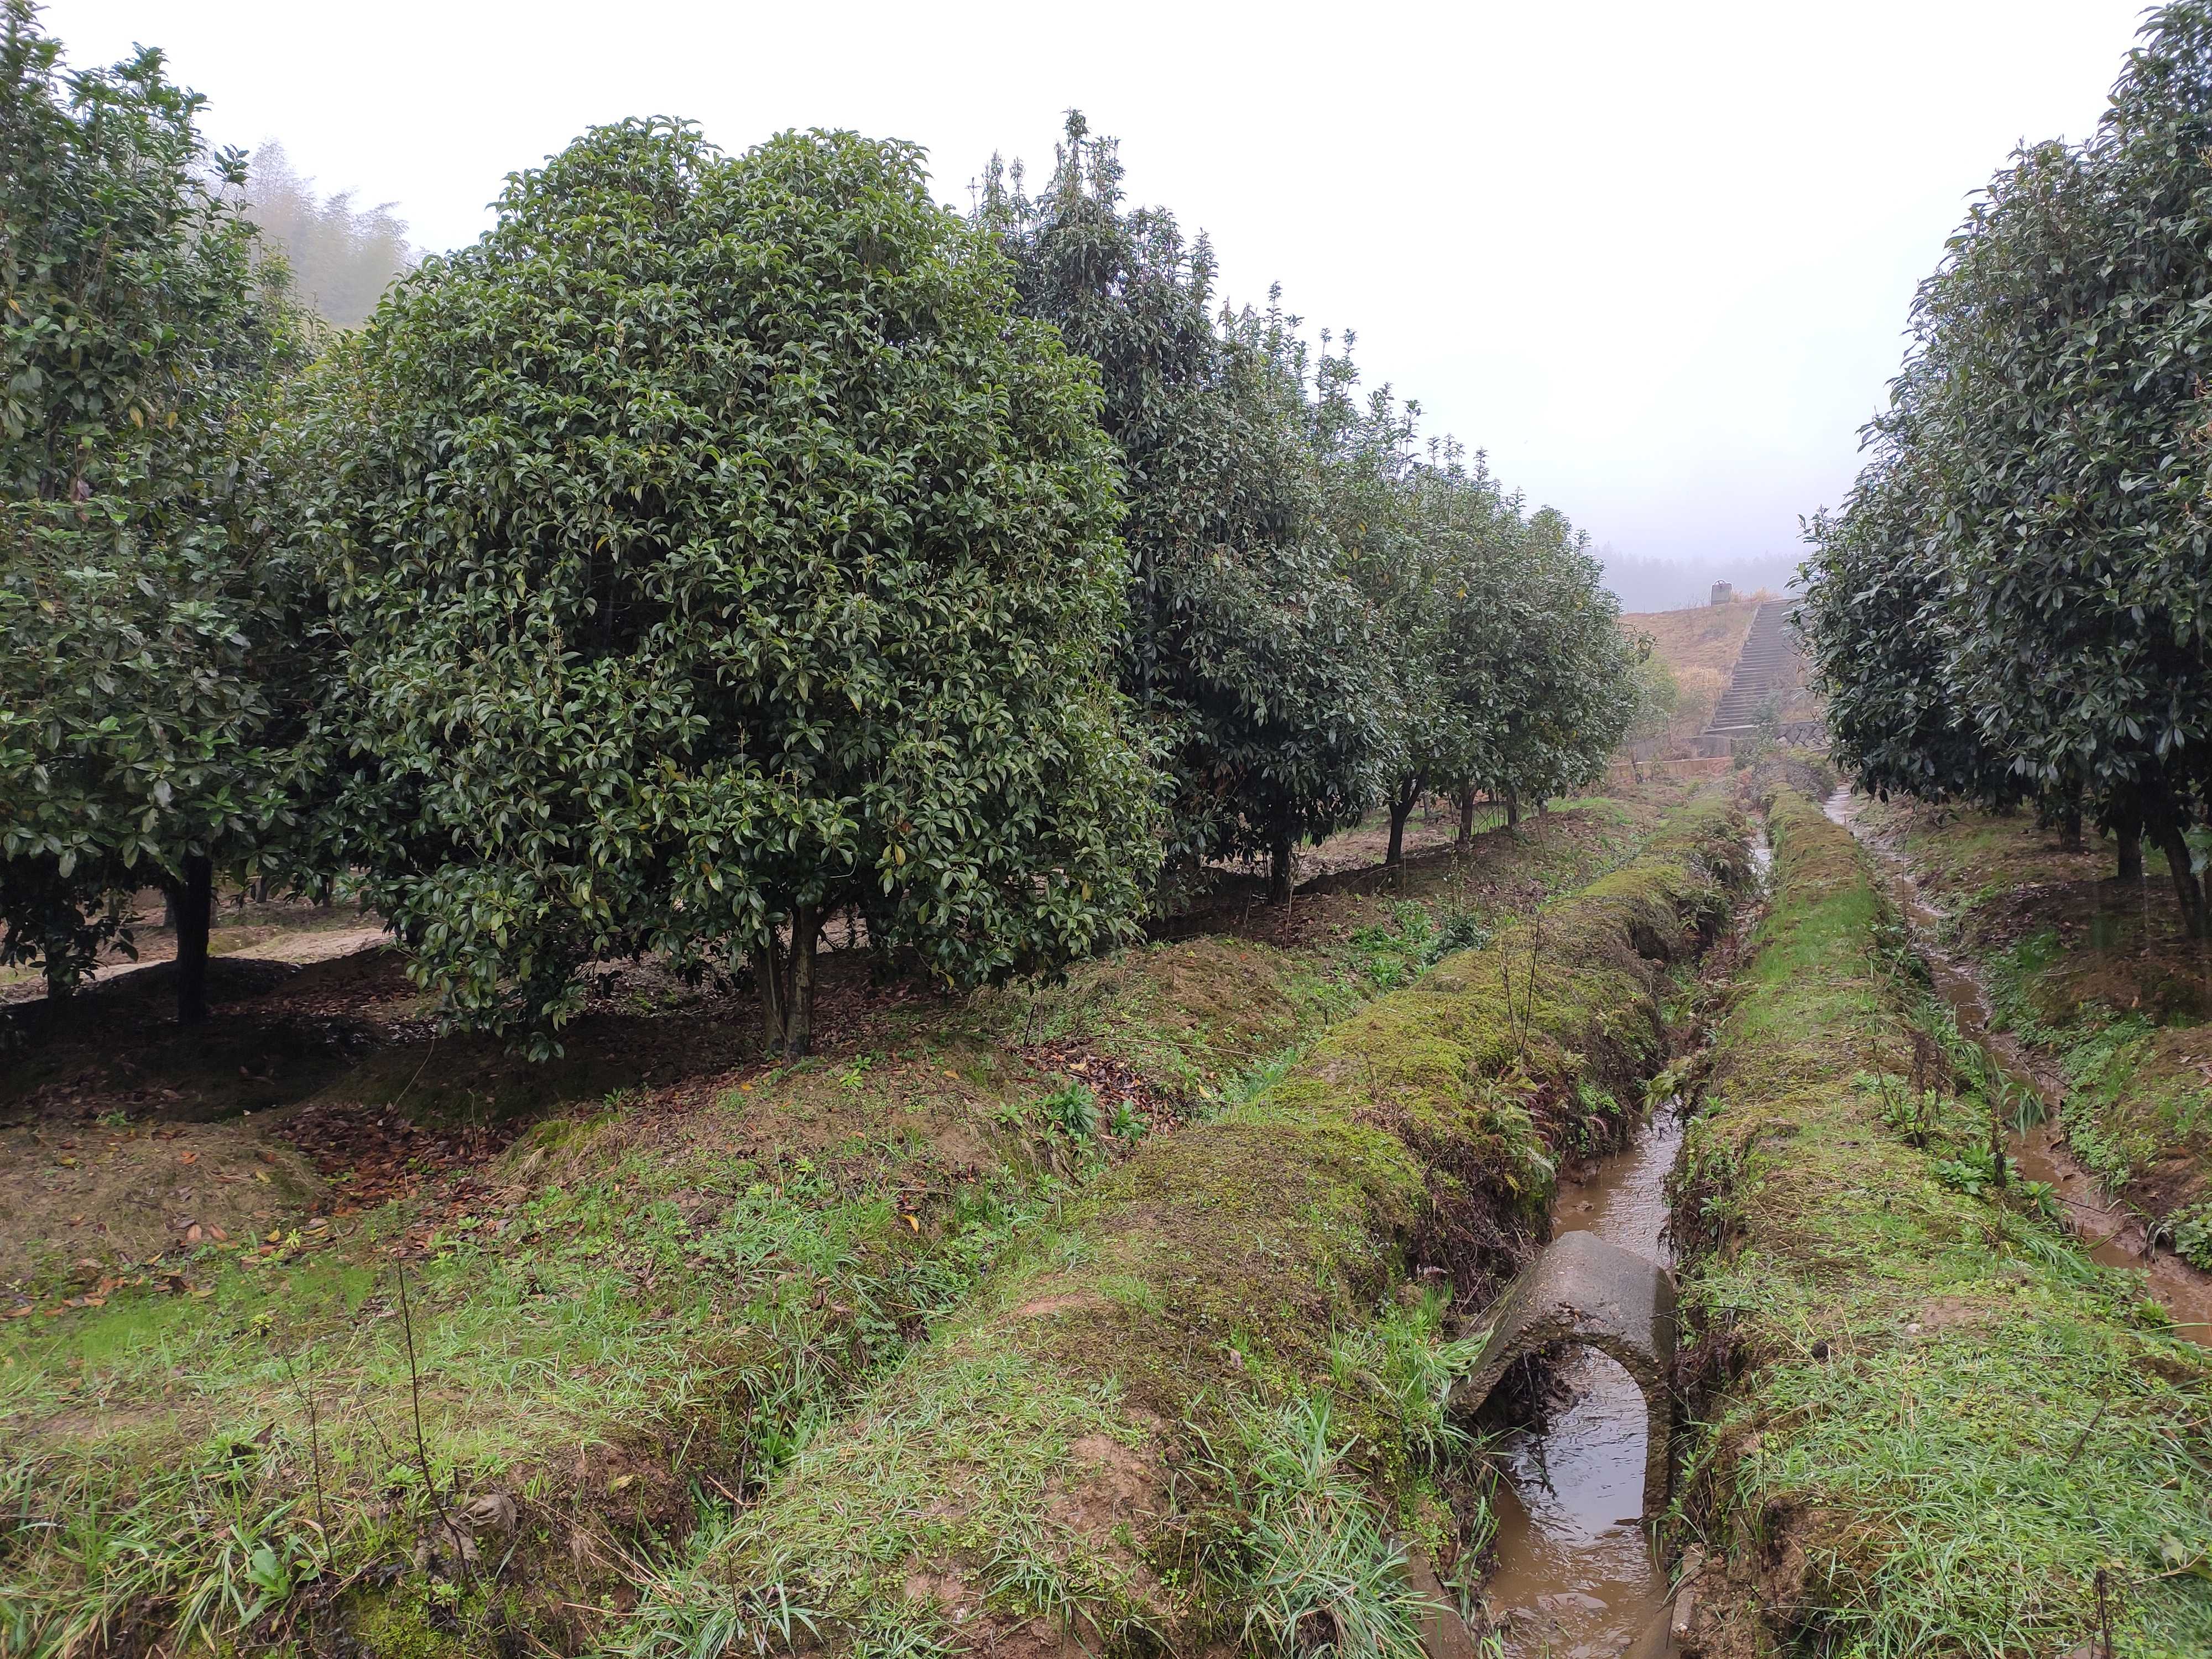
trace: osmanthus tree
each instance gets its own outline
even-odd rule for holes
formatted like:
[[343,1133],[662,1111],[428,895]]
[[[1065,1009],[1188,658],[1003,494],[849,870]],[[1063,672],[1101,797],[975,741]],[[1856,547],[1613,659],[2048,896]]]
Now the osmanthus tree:
[[[2204,380],[2212,368],[2212,7],[2185,3],[2154,13],[2122,75],[2098,134],[2084,146],[2034,145],[1997,176],[1916,303],[1914,352],[1881,432],[1889,477],[1867,503],[1909,526],[1902,538],[1867,526],[1863,550],[1901,540],[1928,568],[1917,578],[1940,595],[1941,685],[1971,724],[1976,744],[2014,769],[2022,794],[2082,803],[2129,848],[2139,829],[2164,849],[2187,927],[2201,936],[2212,919],[2185,833],[2204,815],[2212,758],[2212,683],[2207,674]],[[1816,583],[1814,637],[1843,603]],[[1860,538],[1856,501],[1825,536]],[[1878,680],[1899,671],[1880,662],[1864,671]]]
[[1372,617],[1383,725],[1383,798],[1389,817],[1389,865],[1402,864],[1405,823],[1423,796],[1443,789],[1460,801],[1463,838],[1471,838],[1474,799],[1480,792],[1503,798],[1515,817],[1518,803],[1585,783],[1606,766],[1642,703],[1634,673],[1638,649],[1620,634],[1618,608],[1583,537],[1551,508],[1525,516],[1521,500],[1501,490],[1479,453],[1471,463],[1453,440],[1418,444],[1419,405],[1397,400],[1387,386],[1359,397],[1350,336],[1333,352],[1327,335],[1313,374],[1312,420],[1326,466],[1327,508],[1341,566],[1367,599]]
[[2097,136],[2079,151],[2039,145],[1998,179],[1948,265],[1923,291],[1919,326],[1955,368],[1943,380],[1935,423],[1952,477],[1940,506],[1958,522],[1952,540],[1953,677],[1990,744],[2007,752],[2039,793],[2081,790],[2127,849],[2139,830],[2164,851],[2188,932],[2203,938],[2212,918],[2184,832],[2203,816],[2212,778],[2212,613],[2208,613],[2204,381],[2212,370],[2212,8],[2185,3],[2155,13],[2118,82]]
[[1433,662],[1445,714],[1426,769],[1431,787],[1450,795],[1460,810],[1459,843],[1470,844],[1478,797],[1506,794],[1506,762],[1518,688],[1528,675],[1525,654],[1538,646],[1542,623],[1533,612],[1540,595],[1522,579],[1525,530],[1518,499],[1502,493],[1477,459],[1471,470],[1449,456],[1443,465],[1426,468],[1419,480],[1423,512],[1439,555],[1435,597],[1440,617]]
[[1438,669],[1450,622],[1445,602],[1453,547],[1427,512],[1416,481],[1423,467],[1414,453],[1419,406],[1399,401],[1388,386],[1357,396],[1359,375],[1349,333],[1336,351],[1326,330],[1313,370],[1312,417],[1316,444],[1324,459],[1326,510],[1340,568],[1365,599],[1371,618],[1384,742],[1378,746],[1380,796],[1390,821],[1386,866],[1402,865],[1404,824],[1442,761],[1463,736]]
[[1923,460],[1918,448],[1904,439],[1900,421],[1917,404],[1910,387],[1901,382],[1890,417],[1876,425],[1879,447],[1838,514],[1817,513],[1805,526],[1812,553],[1804,567],[1804,596],[1793,613],[1824,708],[1832,758],[1871,793],[1960,800],[1998,809],[2017,805],[2029,784],[2008,756],[1990,747],[1948,676],[1953,647],[1946,603],[1949,579],[1940,546],[1929,533],[1932,490],[1911,472]]
[[178,921],[177,1012],[186,1024],[204,1018],[211,896],[217,875],[243,873],[288,833],[298,712],[286,568],[267,538],[260,455],[278,382],[305,349],[301,319],[283,293],[281,265],[256,267],[252,232],[226,198],[244,179],[236,154],[210,155],[197,127],[203,100],[169,81],[160,53],[147,49],[113,68],[69,73],[25,0],[0,9],[0,959],[42,964],[52,997],[66,995],[110,938],[129,936],[112,897],[149,884],[169,890]]
[[1136,931],[1158,859],[1157,776],[1112,673],[1125,597],[1114,459],[1091,373],[1048,325],[1014,315],[1006,269],[987,237],[932,202],[917,150],[841,133],[788,133],[732,158],[680,123],[634,121],[594,130],[503,192],[494,230],[404,278],[321,380],[301,480],[301,537],[328,577],[337,678],[329,700],[330,856],[357,866],[453,1024],[524,1033],[540,1053],[580,1005],[586,963],[653,951],[688,969],[752,968],[770,1041],[794,1055],[810,1046],[815,949],[825,917],[856,906],[880,948],[908,951],[951,985],[1053,967]]
[[1603,567],[1589,550],[1589,538],[1555,509],[1545,507],[1517,521],[1507,565],[1518,635],[1497,674],[1500,720],[1488,770],[1480,780],[1485,793],[1506,802],[1510,819],[1517,818],[1519,804],[1579,789],[1601,775],[1625,738],[1640,702],[1635,672],[1644,646],[1622,634],[1619,603],[1603,584]]
[[1295,845],[1352,822],[1376,795],[1389,737],[1372,617],[1361,592],[1344,577],[1324,515],[1321,458],[1312,444],[1302,348],[1279,310],[1215,315],[1212,256],[1203,237],[1189,242],[1165,210],[1126,207],[1117,147],[1072,112],[1048,184],[1032,198],[1018,172],[991,165],[975,220],[1012,259],[1021,311],[1054,325],[1071,347],[1098,363],[1104,396],[1101,420],[1121,454],[1126,494],[1127,626],[1118,668],[1122,686],[1140,710],[1171,775],[1165,868],[1174,886],[1194,884],[1211,860],[1261,855],[1269,861],[1273,892],[1287,896]]

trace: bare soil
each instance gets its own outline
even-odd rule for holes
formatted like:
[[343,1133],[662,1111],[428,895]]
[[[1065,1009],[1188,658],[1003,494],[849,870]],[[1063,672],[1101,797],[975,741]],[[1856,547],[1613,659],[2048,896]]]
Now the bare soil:
[[[588,1115],[619,1101],[626,1135],[684,1134],[684,1115],[763,1070],[753,1001],[730,987],[687,986],[648,963],[601,964],[586,1012],[562,1032],[563,1057],[533,1066],[493,1038],[435,1036],[428,1006],[382,932],[354,910],[229,902],[210,970],[210,1021],[191,1032],[173,1023],[173,935],[161,927],[158,894],[141,903],[138,960],[115,959],[67,1003],[49,1004],[34,976],[0,988],[0,1284],[15,1287],[14,1310],[84,1304],[104,1281],[167,1277],[203,1245],[336,1222],[397,1200],[418,1206],[402,1253],[460,1218],[491,1224],[526,1190],[501,1177],[495,1161],[547,1117]],[[1044,1090],[1070,1080],[1091,1088],[1103,1121],[1123,1108],[1154,1127],[1176,1121],[1191,1090],[1295,1035],[1302,1017],[1255,945],[1333,958],[1356,954],[1354,933],[1389,918],[1394,892],[1455,877],[1456,816],[1434,809],[1409,823],[1406,874],[1380,870],[1388,824],[1363,827],[1310,849],[1294,902],[1276,910],[1257,902],[1257,878],[1227,878],[1206,908],[1178,924],[1196,938],[1094,967],[1095,993],[1137,1011],[1143,1030],[1012,1037],[1011,1057]],[[876,983],[866,954],[839,940],[823,961],[817,1048],[826,1061],[884,1048],[907,1033],[998,1018],[989,998],[975,1004],[909,982]],[[1468,881],[1468,896],[1486,903],[1532,902],[1543,890],[1531,866],[1508,860],[1493,881]],[[813,1134],[804,1120],[779,1120],[773,1139],[825,1147],[844,1132],[827,1115]],[[1547,832],[1577,845],[1595,839],[1603,826],[1569,817]],[[1206,1053],[1217,1034],[1252,1031],[1254,1052]],[[971,1134],[957,1116],[918,1124],[917,1133]],[[956,1164],[983,1161],[981,1144],[943,1148]]]

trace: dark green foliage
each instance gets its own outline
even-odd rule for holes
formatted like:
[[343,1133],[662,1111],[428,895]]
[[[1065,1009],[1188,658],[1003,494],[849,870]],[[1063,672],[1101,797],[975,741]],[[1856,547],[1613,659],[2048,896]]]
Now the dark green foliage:
[[1204,238],[1189,244],[1164,210],[1125,208],[1117,149],[1072,114],[1049,185],[1035,199],[994,163],[978,217],[1014,258],[1022,305],[1102,365],[1105,428],[1122,450],[1128,497],[1129,629],[1122,684],[1158,728],[1176,781],[1168,867],[1188,877],[1208,858],[1267,855],[1278,898],[1287,893],[1292,848],[1354,822],[1381,799],[1399,828],[1425,787],[1542,795],[1588,779],[1619,741],[1633,708],[1629,662],[1584,543],[1553,513],[1532,515],[1449,443],[1417,457],[1414,408],[1383,391],[1359,398],[1349,349],[1311,356],[1279,308],[1213,315],[1213,261]]
[[1548,507],[1530,515],[1514,544],[1517,557],[1505,573],[1510,594],[1503,612],[1518,625],[1501,672],[1504,728],[1492,771],[1474,773],[1473,781],[1492,793],[1537,799],[1582,787],[1597,776],[1624,738],[1638,702],[1634,673],[1639,647],[1621,635],[1618,603],[1603,586],[1603,568],[1589,550],[1588,532],[1574,530],[1563,515]]
[[1329,514],[1346,564],[1376,613],[1376,652],[1389,679],[1386,799],[1393,826],[1389,862],[1401,861],[1404,821],[1425,792],[1537,801],[1588,782],[1623,740],[1642,701],[1634,675],[1642,647],[1622,636],[1619,610],[1583,534],[1550,507],[1529,514],[1492,477],[1480,452],[1470,465],[1455,442],[1436,440],[1420,459],[1414,446],[1419,406],[1398,403],[1386,387],[1358,400],[1348,338],[1344,353],[1320,358],[1315,422],[1328,466]]
[[1914,463],[1910,456],[1884,453],[1863,472],[1841,515],[1816,514],[1807,529],[1814,550],[1797,622],[1816,676],[1826,693],[1826,714],[1834,759],[1854,771],[1862,788],[1935,800],[1956,798],[2000,806],[2018,799],[2025,785],[2002,754],[1983,742],[1966,708],[1951,693],[1945,673],[1949,651],[1943,602],[1947,581],[1941,547],[1922,532],[1914,486],[1901,472]]
[[2206,931],[2206,897],[2183,836],[2203,815],[2212,780],[2212,678],[2205,666],[2212,554],[2202,510],[2206,485],[2202,386],[2212,362],[2212,268],[2204,228],[2212,179],[2212,9],[2194,0],[2154,13],[2094,139],[2075,149],[2052,142],[2024,149],[1994,181],[1916,303],[1913,356],[1875,434],[1879,447],[1871,471],[1841,520],[1816,521],[1808,622],[1823,678],[1867,783],[1988,799],[2035,794],[2059,815],[2077,802],[2131,843],[2136,825],[2164,847],[2192,933]]
[[[288,817],[287,578],[267,549],[258,450],[276,381],[301,347],[298,318],[253,260],[253,234],[222,193],[240,177],[235,153],[209,156],[196,127],[200,100],[167,81],[160,53],[148,50],[113,69],[66,74],[27,4],[10,0],[0,20],[0,960],[42,962],[55,992],[67,991],[117,926],[102,902],[111,890],[161,883],[182,897],[205,892],[212,871],[243,869],[281,832]],[[197,966],[187,951],[179,976],[179,1014],[191,1020],[203,1010]]]
[[814,939],[826,917],[857,908],[876,946],[911,951],[941,981],[963,985],[1054,965],[1130,934],[1157,859],[1151,772],[1110,674],[1122,599],[1112,450],[1097,428],[1096,385],[1047,325],[1008,316],[1011,292],[988,240],[931,202],[915,150],[842,134],[787,134],[731,159],[678,124],[601,127],[508,186],[493,232],[403,282],[324,380],[301,474],[304,524],[331,583],[341,671],[330,702],[333,860],[359,865],[453,1022],[545,1035],[581,1005],[586,963],[652,951],[694,970],[754,965],[775,1039],[805,1049]]
[[1104,428],[1122,452],[1128,502],[1128,630],[1121,662],[1121,684],[1158,730],[1176,782],[1168,847],[1170,872],[1188,878],[1204,859],[1269,854],[1284,884],[1291,846],[1352,822],[1376,796],[1388,770],[1388,690],[1369,606],[1340,572],[1324,517],[1322,459],[1312,444],[1295,322],[1275,312],[1213,318],[1213,259],[1204,239],[1187,244],[1171,215],[1159,209],[1125,209],[1115,144],[1091,135],[1080,114],[1072,114],[1049,185],[1033,200],[994,163],[978,218],[1013,258],[1022,310],[1055,324],[1070,345],[1102,366]]

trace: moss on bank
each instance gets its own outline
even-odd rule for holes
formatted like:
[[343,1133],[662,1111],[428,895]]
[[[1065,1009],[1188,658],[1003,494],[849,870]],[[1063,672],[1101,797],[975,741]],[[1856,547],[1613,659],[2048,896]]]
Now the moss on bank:
[[[750,1009],[694,1000],[630,1013],[605,1045],[580,1030],[568,1063],[532,1070],[491,1050],[386,1048],[323,1094],[368,1116],[547,1111],[504,1152],[417,1198],[344,1210],[343,1178],[305,1207],[183,1243],[156,1263],[113,1261],[69,1221],[80,1200],[47,1194],[39,1251],[52,1266],[22,1283],[21,1317],[0,1322],[0,1653],[326,1648],[345,1632],[374,1654],[587,1650],[705,1519],[735,1508],[956,1308],[1018,1237],[1037,1237],[1025,1262],[1050,1260],[1061,1205],[1140,1142],[1164,1149],[1182,1114],[1245,1098],[1346,1012],[1421,973],[1449,940],[1477,938],[1638,848],[1658,809],[1643,797],[1480,838],[1471,854],[1418,862],[1393,893],[1301,893],[1291,916],[1229,914],[1218,932],[1081,963],[1066,986],[956,1000],[909,994],[846,1007],[813,1062],[769,1067],[752,1055]],[[448,1504],[503,1490],[520,1513],[469,1572],[411,1565],[435,1513],[421,1463]],[[1407,1368],[1433,1348],[1439,1310],[1418,1305],[1331,1353],[1422,1406]],[[171,1181],[218,1182],[194,1143],[159,1139],[143,1136]],[[290,1120],[258,1111],[222,1127],[278,1137]],[[410,1261],[409,1316],[399,1311],[393,1254]],[[33,1222],[0,1185],[19,1242]],[[1098,1286],[1142,1305],[1140,1279]]]
[[1402,1634],[1412,1612],[1391,1534],[1443,1556],[1472,1541],[1454,1504],[1443,1389],[1472,1357],[1443,1341],[1445,1304],[1480,1305],[1525,1257],[1542,1228],[1555,1146],[1599,1115],[1617,1133],[1667,1053],[1656,995],[1665,969],[1712,937],[1746,869],[1741,819],[1710,798],[1679,812],[1638,860],[1340,1022],[1291,1070],[1250,1097],[1134,1153],[1030,1243],[846,1420],[803,1449],[757,1507],[700,1540],[695,1563],[663,1577],[614,1638],[629,1653],[699,1655],[775,1644],[802,1631],[836,1652],[921,1651],[932,1644],[1008,1654],[1182,1649],[1244,1632],[1344,1631],[1350,1585],[1365,1585],[1360,1614]]
[[2002,815],[1898,802],[1864,808],[1864,815],[1905,860],[1923,889],[1948,912],[1946,943],[1970,962],[1988,989],[1993,1027],[2014,1033],[2064,1088],[2063,1124],[2075,1152],[2105,1185],[2208,1269],[2212,1266],[2212,951],[2185,937],[2162,853],[2145,846],[2142,880],[2112,880],[2112,847],[2093,835],[2084,852],[2068,853],[2027,814]]
[[1773,803],[1776,889],[1678,1174],[1677,1236],[1699,1244],[1682,1274],[1687,1342],[1706,1400],[1677,1505],[1713,1555],[1696,1589],[1692,1653],[1735,1656],[1776,1650],[1841,1655],[2060,1654],[2111,1632],[2118,1654],[2172,1656],[2212,1652],[2212,1373],[2203,1351],[2176,1339],[2129,1276],[2096,1268],[2037,1213],[2033,1193],[1990,1182],[1987,1102],[1919,1093],[1909,1012],[1923,1000],[1903,940],[1850,836],[1787,791]]

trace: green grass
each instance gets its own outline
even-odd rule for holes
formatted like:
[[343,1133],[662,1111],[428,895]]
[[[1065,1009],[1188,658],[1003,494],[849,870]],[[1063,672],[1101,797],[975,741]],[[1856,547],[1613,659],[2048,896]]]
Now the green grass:
[[[1525,1255],[1550,1193],[1553,1139],[1588,1109],[1578,1085],[1631,1099],[1665,1060],[1662,964],[1693,955],[1744,877],[1741,822],[1723,803],[1688,808],[1633,862],[1346,1017],[1248,1097],[1135,1152],[1032,1237],[838,1425],[811,1440],[753,1510],[728,1519],[620,1626],[612,1644],[633,1656],[714,1654],[751,1638],[727,1626],[728,1608],[801,1604],[833,1650],[864,1649],[893,1628],[970,1646],[1045,1616],[1087,1645],[1257,1640],[1318,1613],[1343,1652],[1405,1653],[1408,1606],[1389,1539],[1445,1557],[1480,1552],[1491,1526],[1486,1504],[1454,1500],[1455,1432],[1442,1419],[1443,1382],[1472,1358],[1444,1340],[1433,1270],[1472,1296],[1499,1285]],[[1280,1428],[1304,1460],[1304,1485],[1276,1481]]]
[[2102,1573],[2121,1654],[2177,1656],[2212,1651],[2212,1377],[2201,1351],[2178,1340],[2128,1277],[2096,1267],[2044,1218],[2034,1191],[1987,1181],[1990,1100],[1972,1091],[1905,1108],[1911,1067],[1907,1017],[1925,1003],[1850,838],[1800,798],[1776,799],[1778,897],[1718,1046],[1710,1092],[1688,1140],[1676,1226],[1701,1246],[1684,1275],[1684,1301],[1712,1389],[1679,1507],[1724,1564],[1701,1601],[1741,1626],[1737,1639],[1848,1656],[2057,1654],[2093,1636]]
[[2086,854],[2067,854],[2025,814],[2008,816],[1895,805],[1867,810],[1900,843],[1918,881],[1951,910],[1942,943],[1972,963],[1987,991],[1993,1029],[2009,1031],[2056,1066],[2066,1079],[2065,1127],[2074,1152],[2113,1194],[2160,1230],[2185,1225],[2183,1213],[2212,1197],[2212,1035],[2204,1028],[2206,986],[2202,950],[2182,939],[2161,854],[2145,848],[2145,882],[2140,888],[2112,884],[2112,850],[2094,837]]
[[[104,1304],[0,1323],[1,1652],[46,1656],[108,1642],[271,1652],[342,1626],[379,1655],[588,1649],[616,1608],[684,1565],[777,1474],[792,1470],[937,1327],[957,1332],[979,1284],[1005,1285],[1010,1254],[1044,1279],[1096,1269],[1101,1304],[1139,1325],[1166,1306],[1157,1277],[1109,1261],[1097,1237],[1061,1220],[1105,1169],[1164,1127],[1040,1061],[1036,1044],[1076,1039],[1114,1057],[1200,1119],[1246,1109],[1280,1085],[1338,1020],[1424,969],[1444,945],[1477,942],[1541,893],[1620,863],[1655,816],[1644,803],[1602,816],[1565,815],[1416,872],[1402,894],[1302,896],[1300,933],[1279,943],[1223,933],[1081,964],[1066,986],[903,1007],[864,1046],[706,1092],[637,1085],[653,1027],[625,1025],[623,1050],[512,1079],[483,1054],[423,1078],[406,1101],[434,1118],[522,1100],[559,1103],[480,1178],[490,1190],[458,1219],[399,1203],[313,1229],[296,1221],[173,1262],[187,1291],[125,1285]],[[514,1557],[499,1578],[407,1566],[441,1507],[496,1489],[516,1498],[520,1526],[485,1551]],[[1048,1477],[1101,1413],[1093,1376],[1064,1395],[1040,1395],[1025,1442]],[[423,1069],[416,1054],[380,1056],[340,1086],[387,1102]],[[806,1606],[768,1574],[744,1617],[803,1633]],[[1008,1606],[1048,1593],[1017,1550],[987,1576]],[[979,1356],[974,1388],[1024,1387],[1016,1352]],[[392,1250],[408,1249],[411,1371]],[[583,1078],[612,1091],[574,1101]]]
[[[15,1652],[64,1651],[76,1632],[166,1604],[178,1640],[252,1632],[289,1596],[255,1596],[253,1562],[264,1544],[333,1583],[349,1564],[406,1551],[435,1504],[423,1476],[447,1499],[503,1487],[524,1500],[523,1548],[581,1595],[596,1575],[559,1572],[556,1556],[580,1528],[640,1543],[688,1522],[696,1492],[744,1492],[788,1458],[842,1397],[900,1354],[931,1317],[957,1303],[1018,1229],[1046,1212],[1067,1182],[1017,1158],[981,1179],[955,1178],[927,1145],[890,1131],[848,1137],[821,1151],[748,1154],[709,1133],[674,1158],[633,1154],[550,1185],[512,1215],[495,1240],[470,1228],[436,1236],[429,1259],[410,1265],[408,1319],[400,1318],[396,1264],[379,1254],[394,1216],[318,1255],[204,1260],[205,1298],[133,1297],[7,1347],[0,1363],[0,1412],[32,1431],[15,1439],[9,1484],[18,1539],[0,1571]],[[418,1451],[406,1329],[411,1323],[424,1431]],[[308,1528],[318,1458],[327,1533]]]

